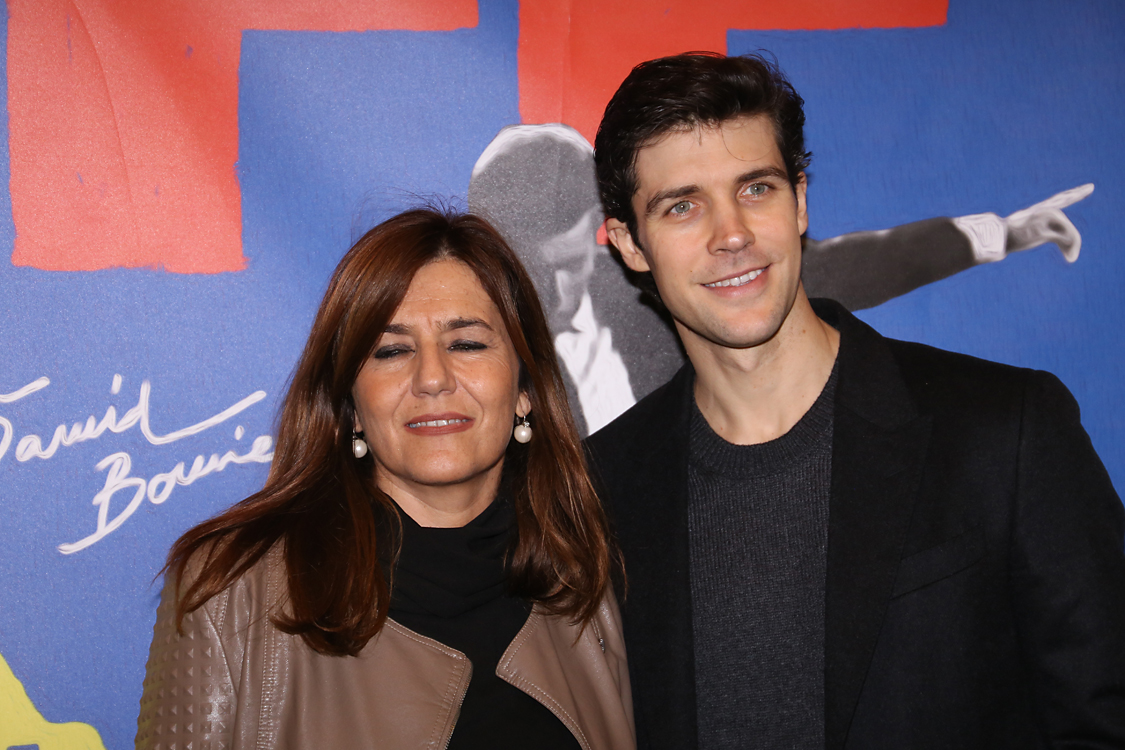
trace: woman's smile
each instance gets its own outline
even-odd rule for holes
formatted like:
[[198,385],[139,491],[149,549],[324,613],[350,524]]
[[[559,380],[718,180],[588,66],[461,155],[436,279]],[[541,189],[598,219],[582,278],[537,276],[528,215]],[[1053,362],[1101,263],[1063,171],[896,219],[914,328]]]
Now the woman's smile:
[[417,435],[441,435],[468,430],[473,426],[474,420],[464,415],[453,413],[435,415],[423,415],[406,424],[407,428]]

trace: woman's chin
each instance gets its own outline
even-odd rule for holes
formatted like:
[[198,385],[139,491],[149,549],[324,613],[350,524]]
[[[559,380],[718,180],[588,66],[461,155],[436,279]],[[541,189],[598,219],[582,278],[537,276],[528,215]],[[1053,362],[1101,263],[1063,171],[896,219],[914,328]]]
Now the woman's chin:
[[489,466],[467,465],[454,463],[433,465],[412,472],[401,474],[387,473],[378,484],[394,498],[394,488],[399,487],[410,491],[414,494],[429,493],[439,494],[472,491],[498,477],[502,462],[502,457]]

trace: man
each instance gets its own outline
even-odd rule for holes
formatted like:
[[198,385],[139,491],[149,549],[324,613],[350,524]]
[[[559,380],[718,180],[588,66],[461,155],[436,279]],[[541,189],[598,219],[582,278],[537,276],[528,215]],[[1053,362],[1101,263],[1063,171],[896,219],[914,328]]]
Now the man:
[[[594,172],[593,150],[582,135],[564,124],[514,125],[502,129],[480,156],[472,172],[468,196],[471,211],[489,218],[520,256],[545,303],[577,424],[584,435],[597,431],[671,377],[683,363],[682,353],[665,311],[640,297],[596,235],[603,221]],[[1000,260],[1012,252],[1055,241],[1069,262],[1077,258],[1082,238],[1061,209],[1088,195],[1094,186],[1086,184],[1004,218],[991,214],[923,220],[889,230],[853,233],[819,242],[806,240],[802,277],[810,295],[831,297],[853,310],[872,306],[978,264]]]
[[677,375],[587,442],[624,555],[628,585],[624,614],[640,743],[652,748],[1125,748],[1125,511],[1079,420],[1077,404],[1054,376],[883,338],[833,301],[808,299],[801,281],[802,240],[807,224],[803,102],[775,66],[760,58],[695,54],[655,60],[635,68],[609,103],[594,147],[609,238],[631,270],[651,275],[691,361]]

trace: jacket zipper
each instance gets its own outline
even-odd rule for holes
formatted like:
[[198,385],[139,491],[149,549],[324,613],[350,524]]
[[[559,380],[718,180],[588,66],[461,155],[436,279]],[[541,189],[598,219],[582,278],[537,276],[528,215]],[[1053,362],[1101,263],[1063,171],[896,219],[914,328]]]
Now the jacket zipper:
[[[468,681],[465,686],[465,688],[461,693],[456,706],[455,713],[458,720],[459,714],[465,698],[472,675],[473,667],[471,660],[466,657],[466,661],[468,664]],[[442,750],[447,750],[451,741],[453,732],[455,731],[457,721],[455,718],[452,729],[447,736],[444,744]]]

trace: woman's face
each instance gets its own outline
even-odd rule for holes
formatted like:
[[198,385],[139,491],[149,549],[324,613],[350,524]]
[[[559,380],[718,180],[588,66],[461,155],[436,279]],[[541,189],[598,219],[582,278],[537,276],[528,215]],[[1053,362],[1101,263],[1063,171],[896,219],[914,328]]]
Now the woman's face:
[[525,415],[530,409],[529,398],[518,389],[519,361],[498,309],[469,267],[459,261],[447,259],[430,263],[417,272],[403,301],[357,376],[352,393],[356,409],[356,429],[363,432],[375,460],[377,485],[397,500],[433,498],[443,493],[494,492],[516,414]]

